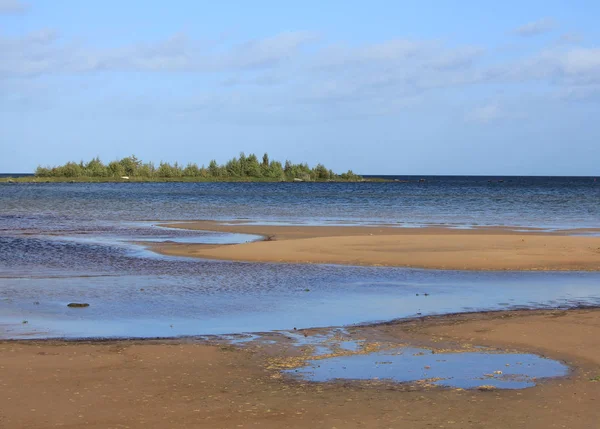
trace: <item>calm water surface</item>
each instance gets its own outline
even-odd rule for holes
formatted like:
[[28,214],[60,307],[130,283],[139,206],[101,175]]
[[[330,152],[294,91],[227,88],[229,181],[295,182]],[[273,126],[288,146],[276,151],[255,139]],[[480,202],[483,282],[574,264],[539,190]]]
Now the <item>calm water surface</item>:
[[[592,179],[512,178],[500,183],[484,178],[428,178],[427,182],[398,183],[202,184],[198,183],[122,184],[0,184],[0,336],[5,337],[145,337],[236,333],[372,322],[416,315],[508,308],[600,304],[600,276],[595,273],[479,273],[391,268],[235,263],[158,256],[131,242],[166,241],[217,243],[232,243],[256,240],[255,236],[221,234],[159,228],[147,220],[208,219],[303,223],[392,223],[400,225],[441,224],[463,227],[477,224],[538,226],[547,228],[600,226],[600,188]],[[88,302],[90,307],[82,309],[67,308],[68,302]]]
[[505,178],[501,184],[496,178],[476,177],[428,177],[424,183],[408,177],[413,182],[371,183],[154,183],[80,184],[0,184],[0,220],[4,229],[19,228],[67,228],[72,226],[90,228],[90,222],[134,220],[213,219],[225,220],[240,219],[267,221],[308,222],[379,222],[403,224],[494,225],[511,225],[563,228],[570,227],[600,227],[600,183],[593,178]]

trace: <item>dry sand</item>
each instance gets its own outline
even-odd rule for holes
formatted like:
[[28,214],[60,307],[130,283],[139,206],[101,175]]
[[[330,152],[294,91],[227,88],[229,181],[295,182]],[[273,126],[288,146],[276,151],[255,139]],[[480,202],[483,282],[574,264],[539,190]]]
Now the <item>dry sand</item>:
[[412,388],[378,382],[308,383],[282,377],[270,365],[272,359],[290,353],[283,345],[249,345],[245,348],[199,344],[182,341],[120,341],[77,343],[46,341],[0,342],[0,427],[33,429],[56,427],[81,428],[282,428],[473,428],[500,429],[513,428],[546,429],[550,428],[595,429],[600,421],[600,382],[592,381],[600,376],[600,310],[570,310],[496,313],[450,316],[351,329],[352,334],[377,340],[454,342],[479,344],[540,353],[569,363],[575,369],[569,377],[545,381],[533,388],[521,390],[487,391],[434,388]]
[[481,228],[469,230],[460,230],[444,228],[398,228],[386,226],[289,226],[225,225],[210,221],[191,222],[170,224],[164,226],[210,231],[232,232],[262,235],[270,240],[234,245],[214,245],[163,243],[153,245],[152,249],[162,254],[213,259],[259,262],[314,263],[385,266],[399,266],[438,269],[484,270],[577,270],[600,271],[600,237],[568,235],[592,231],[565,231],[553,233],[532,229],[517,232],[508,228]]

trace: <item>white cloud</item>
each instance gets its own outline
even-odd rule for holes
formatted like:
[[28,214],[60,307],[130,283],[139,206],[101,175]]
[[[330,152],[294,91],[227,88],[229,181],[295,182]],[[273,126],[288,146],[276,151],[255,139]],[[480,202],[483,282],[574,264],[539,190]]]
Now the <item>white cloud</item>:
[[474,61],[480,58],[485,52],[484,48],[473,46],[467,46],[461,48],[449,51],[435,58],[431,64],[435,67],[441,69],[454,69],[472,65]]
[[563,100],[575,102],[600,102],[600,85],[592,85],[588,86],[580,86],[568,87],[559,91],[556,97],[560,100]]
[[225,65],[234,68],[251,68],[270,67],[276,65],[282,61],[289,59],[303,46],[307,44],[318,40],[318,36],[313,32],[284,32],[271,37],[249,41],[234,48],[234,50],[225,56]]
[[564,33],[559,37],[558,42],[560,44],[578,44],[582,42],[583,40],[582,36],[578,33],[572,32],[568,32],[570,33]]
[[213,49],[190,39],[183,33],[176,34],[167,39],[154,42],[136,44],[109,49],[100,49],[61,42],[53,30],[43,30],[17,38],[0,38],[0,55],[3,59],[0,69],[0,74],[15,75],[26,75],[130,70],[151,72],[177,71],[198,72],[268,68],[272,68],[293,58],[304,45],[316,40],[316,34],[305,32],[288,32],[275,35],[267,38],[254,40],[221,50]]
[[504,116],[502,111],[500,107],[497,103],[490,103],[485,105],[477,107],[471,111],[467,113],[466,117],[465,119],[469,122],[473,122],[477,123],[486,124],[499,119]]
[[29,5],[18,0],[0,0],[0,14],[16,14],[25,12],[29,7]]
[[534,57],[526,62],[523,67],[523,73],[524,77],[535,78],[546,78],[551,79],[555,83],[576,84],[580,85],[591,84],[600,82],[600,48],[593,48],[574,47],[560,50],[556,49],[547,50]]
[[[110,80],[110,72],[129,71],[151,74],[186,73],[214,79],[215,84],[211,100],[223,110],[240,111],[239,103],[249,103],[248,108],[253,109],[260,102],[267,111],[289,109],[320,109],[352,115],[392,112],[425,100],[446,96],[448,91],[488,91],[501,85],[503,91],[526,82],[543,83],[551,87],[546,93],[554,94],[563,89],[577,87],[579,92],[585,92],[585,86],[600,83],[600,49],[570,45],[549,44],[547,49],[519,58],[504,55],[493,57],[493,47],[485,48],[469,44],[451,45],[441,40],[413,39],[394,39],[359,45],[327,42],[312,32],[288,32],[235,44],[194,40],[184,33],[178,33],[166,39],[100,49],[66,40],[53,30],[46,29],[17,37],[0,37],[0,82],[18,78],[44,81],[47,76],[64,75],[105,75]],[[506,116],[498,104],[492,103],[479,107],[465,116],[470,121],[485,123]]]
[[550,18],[542,18],[540,20],[528,23],[515,29],[514,32],[519,35],[523,37],[529,37],[534,36],[548,32],[553,30],[556,26],[554,20]]

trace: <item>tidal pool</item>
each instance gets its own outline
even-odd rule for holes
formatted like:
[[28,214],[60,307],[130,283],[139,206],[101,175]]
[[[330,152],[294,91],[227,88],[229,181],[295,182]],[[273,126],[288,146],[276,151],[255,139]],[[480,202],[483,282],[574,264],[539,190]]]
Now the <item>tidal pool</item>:
[[307,361],[307,365],[297,369],[285,370],[283,373],[309,381],[322,382],[341,380],[379,380],[468,389],[475,388],[520,389],[534,386],[537,379],[564,376],[568,374],[570,368],[559,362],[531,354],[473,352],[441,353],[419,348],[402,348],[366,354],[358,354],[317,359]]

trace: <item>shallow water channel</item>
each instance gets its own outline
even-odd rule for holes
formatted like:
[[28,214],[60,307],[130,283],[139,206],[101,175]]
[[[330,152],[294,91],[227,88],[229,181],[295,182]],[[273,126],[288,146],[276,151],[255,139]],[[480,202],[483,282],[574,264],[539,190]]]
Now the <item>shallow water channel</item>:
[[[308,343],[293,329],[349,325],[425,315],[484,310],[600,305],[600,274],[575,272],[475,272],[325,265],[263,264],[217,261],[161,256],[147,249],[147,243],[171,241],[187,243],[230,244],[261,239],[256,236],[176,230],[139,223],[97,225],[91,231],[55,231],[52,235],[18,230],[0,235],[0,339],[44,338],[144,338],[215,335],[284,331],[299,345]],[[466,388],[486,385],[498,388],[519,388],[533,386],[537,378],[565,375],[568,369],[560,363],[533,355],[472,352],[435,354],[425,349],[405,348],[358,354],[361,345],[352,341],[341,342],[335,347],[350,354],[324,358],[318,357],[332,350],[310,338],[316,354],[305,365],[288,371],[289,375],[313,381],[328,381],[338,379],[376,379]],[[221,337],[234,345],[257,339],[255,335]],[[89,303],[89,308],[71,308],[66,305],[72,302]]]
[[[97,228],[90,232],[49,235],[16,233],[0,235],[0,321],[2,338],[163,337],[259,332],[325,326],[339,326],[417,316],[458,312],[519,308],[567,307],[600,304],[600,274],[576,272],[474,272],[324,265],[264,264],[217,261],[161,256],[136,243],[170,241],[209,243],[232,243],[256,240],[256,236],[177,230],[156,227],[146,222]],[[90,303],[88,308],[68,308],[70,302]]]

